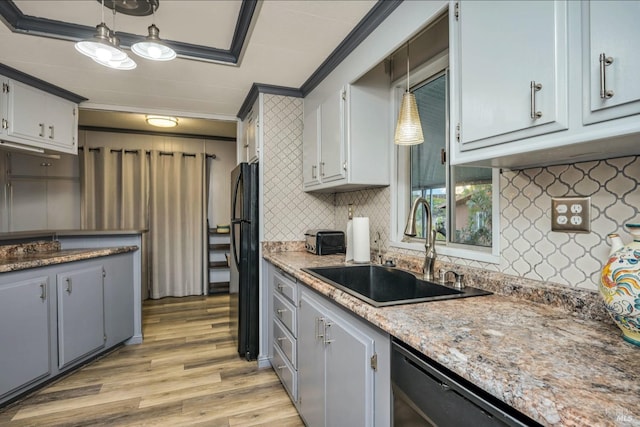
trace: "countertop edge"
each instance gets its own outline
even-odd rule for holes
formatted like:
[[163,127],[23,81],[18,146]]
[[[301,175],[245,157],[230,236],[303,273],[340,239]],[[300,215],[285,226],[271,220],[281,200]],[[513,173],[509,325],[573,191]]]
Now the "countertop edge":
[[0,273],[6,273],[25,270],[35,268],[97,258],[124,253],[133,252],[139,249],[138,246],[128,246],[105,248],[81,249],[73,249],[57,251],[54,253],[48,252],[16,257],[12,259],[4,264],[0,264]]

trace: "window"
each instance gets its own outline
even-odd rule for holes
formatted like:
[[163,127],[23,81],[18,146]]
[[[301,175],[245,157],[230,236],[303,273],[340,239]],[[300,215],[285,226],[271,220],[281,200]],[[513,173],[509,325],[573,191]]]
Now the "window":
[[[420,197],[425,198],[431,206],[433,227],[436,231],[436,253],[491,262],[498,262],[497,233],[494,227],[498,227],[497,216],[497,171],[488,168],[448,166],[446,159],[449,135],[448,128],[448,57],[444,54],[412,74],[412,81],[418,82],[411,89],[416,98],[426,143],[409,147],[397,147],[397,182],[395,186],[397,206],[396,222],[397,226],[395,246],[420,250],[424,244],[427,219],[423,208],[417,212],[417,227],[418,235],[408,240],[403,234],[406,219],[413,201]],[[397,89],[398,105],[402,91]],[[402,87],[401,81],[396,86]]]

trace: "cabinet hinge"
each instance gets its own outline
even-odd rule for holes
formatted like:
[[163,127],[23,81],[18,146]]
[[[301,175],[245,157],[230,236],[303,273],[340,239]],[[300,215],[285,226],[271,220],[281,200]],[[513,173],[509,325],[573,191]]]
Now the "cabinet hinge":
[[456,138],[457,142],[460,142],[460,130],[461,126],[459,122],[456,127]]
[[460,14],[459,7],[459,2],[456,2],[454,8],[454,14],[456,21],[459,21]]
[[378,362],[377,353],[374,353],[371,357],[370,361],[371,363],[371,368],[375,371],[377,371],[378,366]]
[[73,111],[73,115],[75,118],[76,114],[76,110],[74,107]]
[[342,89],[341,94],[341,98],[342,100],[346,100],[346,90],[344,89]]
[[7,120],[3,118],[2,121],[2,125],[1,123],[2,129],[8,129],[8,122]]
[[106,333],[103,337],[103,338],[106,343],[107,339],[107,337]]
[[103,267],[102,272],[102,277],[105,278],[106,278],[107,274],[105,269]]
[[347,171],[347,164],[345,161],[342,166],[344,171]]
[[9,93],[9,84],[7,83],[3,83],[2,85],[2,89],[3,93]]

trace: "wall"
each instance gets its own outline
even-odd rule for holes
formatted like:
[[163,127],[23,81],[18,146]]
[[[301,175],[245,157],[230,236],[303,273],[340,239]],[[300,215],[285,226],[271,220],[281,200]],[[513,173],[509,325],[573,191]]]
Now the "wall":
[[299,241],[304,239],[304,234],[307,229],[320,228],[334,228],[334,194],[316,194],[303,192],[302,142],[303,126],[303,100],[298,98],[264,94],[263,99],[263,121],[262,125],[263,139],[263,201],[264,241]]
[[[500,180],[500,210],[501,264],[490,264],[450,257],[438,257],[445,261],[482,268],[515,276],[597,291],[600,270],[609,252],[608,233],[619,232],[626,243],[630,240],[629,234],[622,230],[622,225],[628,222],[639,222],[640,193],[638,187],[640,176],[640,157],[636,156],[592,162],[588,162],[515,171],[503,171]],[[355,214],[370,217],[372,249],[376,231],[381,231],[385,249],[389,248],[390,216],[390,188],[364,190],[336,195],[336,227],[345,230],[348,204],[353,202]],[[591,233],[585,234],[552,232],[550,215],[551,197],[574,196],[591,196],[592,206]],[[393,253],[423,256],[420,252],[392,249]]]
[[95,147],[105,147],[120,148],[125,147],[152,150],[183,152],[189,153],[202,152],[216,155],[216,159],[212,160],[212,176],[211,195],[212,199],[210,216],[210,227],[219,224],[229,224],[230,212],[230,173],[236,164],[236,146],[234,142],[150,135],[86,131],[79,131],[80,146]]

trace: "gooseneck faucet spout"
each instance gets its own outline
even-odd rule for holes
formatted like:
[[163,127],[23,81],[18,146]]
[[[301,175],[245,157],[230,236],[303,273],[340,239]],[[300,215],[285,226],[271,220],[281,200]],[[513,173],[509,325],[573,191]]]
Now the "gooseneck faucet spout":
[[423,276],[425,280],[434,281],[434,269],[436,257],[435,242],[436,232],[432,228],[432,217],[430,205],[426,199],[420,197],[415,200],[413,204],[409,215],[404,233],[405,236],[414,237],[417,235],[416,226],[416,217],[417,211],[420,205],[424,206],[427,219],[427,230],[425,238],[425,258],[423,268]]

